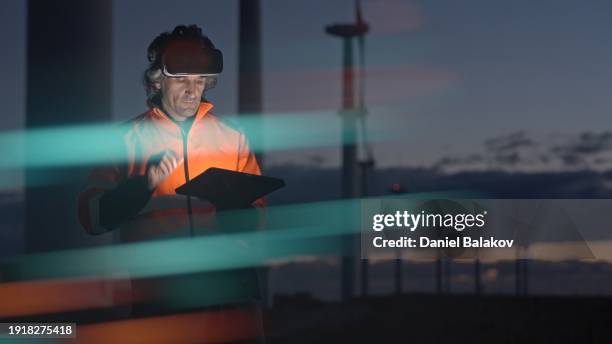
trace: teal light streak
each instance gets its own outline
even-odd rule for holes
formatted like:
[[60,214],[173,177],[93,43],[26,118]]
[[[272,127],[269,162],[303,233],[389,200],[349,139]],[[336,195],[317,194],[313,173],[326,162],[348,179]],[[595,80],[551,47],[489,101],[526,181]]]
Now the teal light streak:
[[[35,254],[13,257],[3,262],[20,272],[19,276],[24,279],[68,278],[73,277],[99,277],[114,278],[117,272],[128,272],[131,278],[213,271],[264,265],[276,260],[304,256],[319,256],[344,254],[346,235],[360,233],[361,199],[346,200],[272,207],[268,209],[268,230],[255,232],[244,232],[179,239],[151,241],[138,243]],[[472,196],[466,193],[450,193],[426,193],[406,195],[405,199],[454,199]],[[239,211],[231,215],[242,216]]]
[[[33,129],[0,133],[0,169],[61,167],[92,165],[123,161],[125,155],[123,142],[125,126],[117,124],[97,124],[93,125],[75,125]],[[235,122],[235,126],[246,132],[252,149],[258,151],[271,151],[326,146],[334,146],[342,143],[339,123],[340,119],[337,111],[322,111],[318,112],[306,112],[232,116],[229,122]],[[377,141],[401,138],[408,133],[391,123],[384,123],[368,129],[368,138],[372,141]]]

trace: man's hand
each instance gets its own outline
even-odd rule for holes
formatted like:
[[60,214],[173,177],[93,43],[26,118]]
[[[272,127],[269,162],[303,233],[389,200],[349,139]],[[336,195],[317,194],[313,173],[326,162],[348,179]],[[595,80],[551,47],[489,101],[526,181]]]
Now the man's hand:
[[147,176],[148,188],[151,192],[180,165],[184,160],[183,158],[177,159],[176,154],[170,151],[168,151],[163,154],[159,163],[150,165],[147,171]]

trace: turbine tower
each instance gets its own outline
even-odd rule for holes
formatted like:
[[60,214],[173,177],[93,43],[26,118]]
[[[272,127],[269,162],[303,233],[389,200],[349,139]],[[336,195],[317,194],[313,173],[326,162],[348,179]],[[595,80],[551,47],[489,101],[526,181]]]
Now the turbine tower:
[[[366,115],[363,106],[363,92],[360,93],[361,98],[357,108],[355,104],[353,54],[353,39],[357,37],[363,63],[364,37],[369,30],[368,24],[362,18],[359,0],[356,0],[356,22],[346,24],[333,24],[326,27],[326,32],[332,36],[341,38],[343,43],[343,69],[342,73],[343,85],[343,97],[342,108],[339,113],[342,120],[342,197],[348,199],[357,197],[359,193],[357,151],[357,123]],[[350,236],[346,241],[346,246],[342,252],[341,293],[342,300],[346,300],[354,296],[354,283],[356,266],[355,257],[355,236]],[[360,82],[360,89],[363,90],[363,78]]]

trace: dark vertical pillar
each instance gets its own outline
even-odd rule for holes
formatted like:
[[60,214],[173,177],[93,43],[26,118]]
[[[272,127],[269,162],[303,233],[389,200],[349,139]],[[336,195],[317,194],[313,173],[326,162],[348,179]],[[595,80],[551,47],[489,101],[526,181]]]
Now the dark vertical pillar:
[[482,291],[481,274],[481,263],[479,257],[476,257],[474,268],[474,275],[475,281],[474,279],[475,289],[475,294],[477,295],[481,295]]
[[[250,114],[256,117],[253,126],[249,127],[248,138],[252,146],[256,148],[256,155],[258,162],[263,170],[264,156],[262,148],[263,144],[263,132],[260,115],[263,109],[262,104],[262,69],[261,62],[262,58],[261,49],[261,9],[260,0],[240,0],[239,5],[239,72],[238,95],[238,110],[239,114]],[[264,305],[269,305],[269,299],[268,272],[267,268],[263,267],[258,270]]]
[[402,294],[403,290],[402,283],[403,274],[402,273],[402,261],[401,252],[399,248],[398,250],[398,256],[395,260],[394,265],[394,270],[395,290],[395,294],[398,295]]
[[476,257],[476,261],[474,263],[474,292],[478,295],[482,294],[482,283],[480,279],[480,258]]
[[528,260],[526,259],[522,259],[522,273],[523,277],[522,282],[522,295],[528,295]]
[[361,284],[362,296],[366,297],[367,296],[369,295],[369,261],[366,259],[362,259],[361,262]]
[[522,273],[521,260],[521,256],[520,245],[517,245],[516,251],[515,270],[515,293],[517,296],[522,295]]
[[442,291],[442,260],[441,251],[438,247],[437,252],[437,257],[435,261],[435,279],[436,293],[441,295]]
[[[260,114],[262,110],[261,39],[261,8],[259,0],[240,0],[239,7],[239,61],[238,112],[241,114]],[[249,132],[249,139],[260,148],[263,142],[261,125],[254,125]],[[257,151],[257,157],[258,161],[262,166],[263,162],[263,155],[261,151]]]
[[[28,131],[37,128],[105,121],[110,120],[111,108],[111,50],[112,0],[106,0],[29,0],[28,4],[27,81],[26,127]],[[25,236],[26,250],[31,252],[80,246],[87,241],[87,236],[78,225],[76,213],[76,198],[87,167],[58,167],[26,168],[26,217]],[[26,141],[26,154],[31,154],[41,149],[35,141]],[[78,145],[78,142],[66,142],[65,145]],[[84,132],[83,140],[88,139]]]

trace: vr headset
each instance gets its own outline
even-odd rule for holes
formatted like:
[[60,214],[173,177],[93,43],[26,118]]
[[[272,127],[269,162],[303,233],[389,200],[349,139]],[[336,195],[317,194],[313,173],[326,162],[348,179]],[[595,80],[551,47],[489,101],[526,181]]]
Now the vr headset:
[[189,75],[206,76],[212,76],[220,74],[223,69],[223,57],[220,50],[203,46],[199,40],[182,39],[170,42],[167,46],[162,57],[162,63],[163,67],[162,71],[165,76],[172,77],[177,77]]

